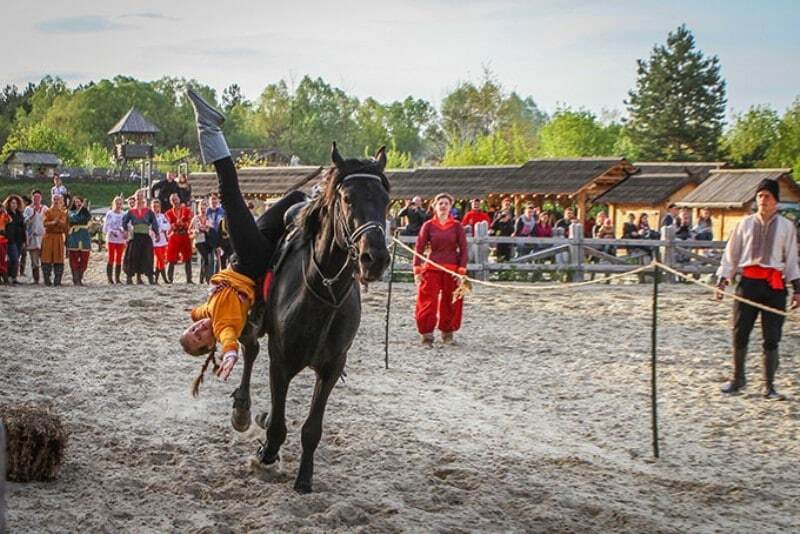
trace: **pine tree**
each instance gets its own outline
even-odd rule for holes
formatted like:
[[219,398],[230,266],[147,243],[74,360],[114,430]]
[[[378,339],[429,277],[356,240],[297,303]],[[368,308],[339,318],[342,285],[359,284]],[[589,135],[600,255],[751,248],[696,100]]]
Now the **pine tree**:
[[686,160],[705,160],[717,158],[726,102],[725,81],[721,78],[719,61],[716,56],[705,58],[700,50],[696,49],[693,34],[682,24],[675,32],[668,35],[666,45],[655,45],[648,61],[638,60],[638,77],[635,90],[630,91],[627,103],[629,114],[627,133],[643,159]]

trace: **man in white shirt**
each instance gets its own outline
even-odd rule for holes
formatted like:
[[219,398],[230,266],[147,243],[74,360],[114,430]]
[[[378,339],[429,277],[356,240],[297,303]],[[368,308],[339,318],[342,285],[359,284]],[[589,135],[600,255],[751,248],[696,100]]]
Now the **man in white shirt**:
[[[718,287],[722,292],[735,276],[738,268],[742,266],[742,278],[736,290],[737,295],[770,307],[782,310],[786,308],[787,293],[785,285],[790,282],[794,290],[792,309],[800,306],[800,268],[798,264],[798,250],[796,230],[792,222],[778,214],[779,186],[777,181],[766,179],[759,184],[756,193],[757,213],[747,217],[740,222],[731,234],[717,274],[720,280]],[[761,312],[764,364],[765,398],[772,400],[785,400],[784,396],[776,392],[774,381],[779,362],[778,344],[781,338],[784,316],[762,310],[735,300],[733,333],[734,355],[734,377],[721,391],[726,394],[735,394],[745,386],[745,364],[749,337],[757,317]]]

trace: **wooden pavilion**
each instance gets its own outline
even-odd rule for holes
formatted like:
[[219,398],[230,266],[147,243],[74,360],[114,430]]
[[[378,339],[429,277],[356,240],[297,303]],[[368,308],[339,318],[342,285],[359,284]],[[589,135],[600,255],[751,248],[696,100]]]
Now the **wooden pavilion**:
[[[264,200],[282,195],[293,189],[300,189],[308,193],[321,178],[322,166],[285,166],[283,167],[263,167],[243,168],[238,170],[240,190],[245,198]],[[218,180],[215,172],[191,173],[188,177],[193,195],[197,197],[207,196],[212,192],[218,192]]]
[[607,213],[614,222],[616,235],[621,235],[629,214],[633,213],[638,218],[640,214],[646,213],[650,221],[660,221],[670,204],[682,199],[701,184],[709,176],[711,171],[726,165],[722,162],[643,162],[635,164],[636,172],[595,198],[591,202],[606,204],[608,208]]
[[493,200],[506,195],[513,195],[518,210],[525,201],[540,206],[549,201],[562,207],[576,206],[578,219],[584,220],[591,199],[603,193],[624,179],[635,171],[633,165],[624,158],[573,158],[571,159],[535,159],[529,161],[492,185],[494,191],[490,196]]
[[800,202],[800,185],[791,177],[791,169],[719,169],[711,171],[708,179],[676,204],[680,207],[687,207],[693,209],[693,220],[697,220],[698,210],[707,207],[711,212],[714,240],[727,240],[730,233],[739,221],[753,212],[757,185],[764,179],[771,179],[779,182],[781,202]]

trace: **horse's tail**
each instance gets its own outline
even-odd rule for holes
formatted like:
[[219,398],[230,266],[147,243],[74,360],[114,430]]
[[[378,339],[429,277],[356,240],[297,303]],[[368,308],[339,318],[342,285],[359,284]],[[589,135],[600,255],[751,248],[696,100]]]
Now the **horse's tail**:
[[199,394],[199,387],[204,381],[204,375],[210,363],[213,363],[213,372],[217,372],[220,368],[215,356],[216,352],[216,345],[209,353],[207,358],[201,368],[201,370],[197,377],[193,381],[191,391],[193,397],[197,397]]

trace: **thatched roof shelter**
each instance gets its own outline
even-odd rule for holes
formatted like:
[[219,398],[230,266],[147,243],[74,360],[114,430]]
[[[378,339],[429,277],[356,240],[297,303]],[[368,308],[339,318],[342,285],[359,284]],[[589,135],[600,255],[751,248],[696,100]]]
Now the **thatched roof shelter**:
[[[283,195],[289,190],[298,188],[309,193],[313,185],[321,179],[322,166],[287,166],[285,167],[273,167],[243,168],[238,170],[240,188],[244,197],[263,199]],[[198,196],[206,196],[212,192],[218,191],[218,184],[216,172],[205,172],[201,173],[192,173],[188,176],[193,195]]]
[[56,154],[51,152],[44,152],[29,150],[13,150],[3,162],[8,165],[23,165],[47,167],[58,167],[62,162]]
[[128,134],[155,134],[160,131],[155,125],[144,117],[135,107],[131,107],[129,111],[108,131],[107,135]]
[[497,192],[496,185],[519,166],[507,166],[438,167],[420,168],[413,170],[400,170],[386,171],[392,187],[391,194],[392,199],[407,199],[418,195],[424,198],[433,198],[437,193],[448,192],[458,199],[466,199],[476,197],[484,198],[492,192]]
[[636,171],[635,174],[643,175],[668,174],[683,173],[690,174],[696,177],[701,181],[708,177],[712,170],[723,168],[727,166],[727,162],[635,162]]
[[719,240],[727,240],[731,232],[742,219],[753,213],[753,206],[758,185],[764,179],[771,179],[779,182],[781,202],[800,202],[800,187],[791,176],[791,169],[720,169],[711,171],[710,176],[693,191],[676,203],[680,207],[693,208],[695,221],[699,208],[708,208],[712,222],[713,238]]
[[800,186],[791,176],[791,169],[721,169],[711,171],[709,178],[677,204],[686,207],[743,208],[755,200],[756,188],[763,179],[773,179],[779,182],[782,201],[800,201]]
[[576,196],[582,193],[598,194],[634,172],[634,168],[625,158],[572,158],[568,159],[534,159],[517,168],[496,184],[494,184],[495,192],[514,194],[554,195]]
[[697,178],[684,172],[667,174],[637,174],[629,177],[604,193],[593,199],[593,203],[616,204],[659,204],[665,201],[681,189],[690,184],[699,182]]

